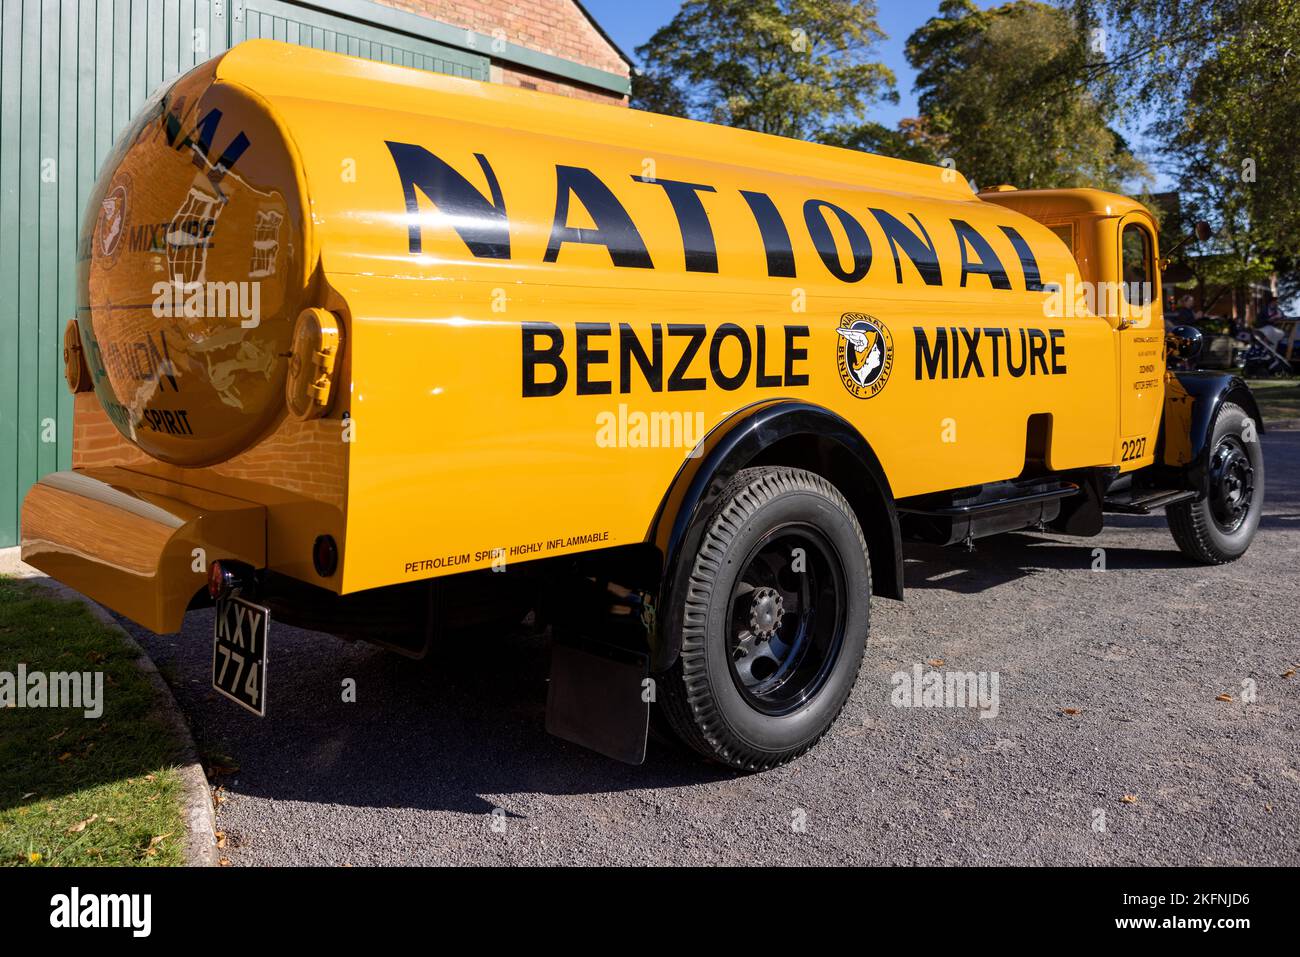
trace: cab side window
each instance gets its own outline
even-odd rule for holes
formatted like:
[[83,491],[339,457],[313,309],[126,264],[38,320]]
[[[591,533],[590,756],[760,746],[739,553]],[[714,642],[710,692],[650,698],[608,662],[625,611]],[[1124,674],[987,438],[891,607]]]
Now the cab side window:
[[1121,239],[1124,294],[1126,300],[1130,305],[1143,306],[1149,303],[1153,294],[1153,268],[1152,245],[1148,231],[1139,224],[1130,224],[1124,227]]
[[1071,254],[1075,254],[1074,243],[1074,233],[1073,224],[1067,223],[1066,224],[1052,225],[1048,227],[1057,237],[1061,239],[1070,250]]

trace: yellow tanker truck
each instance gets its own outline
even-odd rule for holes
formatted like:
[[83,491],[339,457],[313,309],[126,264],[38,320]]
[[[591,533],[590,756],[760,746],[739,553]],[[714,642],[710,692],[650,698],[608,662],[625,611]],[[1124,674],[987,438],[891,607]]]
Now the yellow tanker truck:
[[1166,510],[1175,541],[1195,562],[1235,560],[1254,538],[1264,497],[1259,413],[1246,385],[1230,376],[1168,371],[1165,357],[1194,349],[1193,331],[1164,329],[1155,223],[1138,202],[1091,190],[973,192],[954,170],[454,78],[266,41],[245,42],[159,91],[127,129],[101,173],[79,243],[79,304],[63,346],[76,413],[73,469],[45,476],[25,497],[22,558],[155,632],[177,631],[187,610],[215,603],[213,686],[246,707],[265,714],[271,619],[373,641],[417,657],[534,614],[554,635],[546,721],[551,732],[627,761],[642,761],[651,709],[691,748],[740,769],[762,769],[798,756],[828,729],[850,696],[865,648],[871,594],[902,599],[904,539],[954,545],[1013,528],[1096,535],[1106,513]]

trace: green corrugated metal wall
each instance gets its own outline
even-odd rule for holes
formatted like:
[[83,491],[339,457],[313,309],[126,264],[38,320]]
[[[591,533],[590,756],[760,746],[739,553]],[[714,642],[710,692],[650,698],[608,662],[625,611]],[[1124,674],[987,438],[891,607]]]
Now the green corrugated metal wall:
[[17,543],[19,504],[28,487],[42,474],[70,466],[72,401],[63,382],[61,347],[63,325],[75,310],[75,245],[84,206],[100,165],[117,134],[157,85],[247,38],[265,37],[409,66],[487,80],[487,58],[281,0],[0,0],[0,401],[0,548]]

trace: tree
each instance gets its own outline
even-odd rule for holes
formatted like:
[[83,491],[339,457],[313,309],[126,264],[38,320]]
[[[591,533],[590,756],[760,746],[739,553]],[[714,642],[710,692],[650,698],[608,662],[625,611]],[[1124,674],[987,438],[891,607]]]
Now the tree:
[[897,129],[891,129],[878,123],[843,124],[823,134],[821,141],[828,144],[938,166],[942,158],[937,149],[937,142],[929,132],[925,118],[905,118],[900,120]]
[[922,122],[914,131],[934,155],[954,160],[956,167],[983,187],[1005,182],[1024,188],[1091,186],[1119,190],[1149,175],[1113,125],[1119,113],[1113,83],[1104,72],[1088,77],[1089,66],[1096,57],[1094,35],[1083,17],[1035,0],[1016,0],[983,11],[971,0],[942,0],[939,13],[910,36],[905,50],[910,64],[917,70],[918,103]]
[[1300,0],[1208,0],[1193,4],[1156,0],[1098,0],[1096,16],[1110,18],[1117,43],[1102,66],[1122,85],[1134,105],[1152,116],[1149,131],[1187,204],[1216,227],[1217,235],[1206,251],[1215,264],[1216,279],[1235,286],[1238,316],[1244,313],[1249,286],[1275,272],[1281,273],[1283,291],[1293,291],[1298,282],[1296,257],[1300,247],[1300,181],[1295,174],[1295,139],[1300,126]]
[[676,17],[636,50],[644,69],[633,79],[632,106],[801,139],[821,140],[863,122],[870,106],[882,100],[897,101],[892,71],[870,58],[874,44],[884,36],[878,25],[874,0],[697,0],[683,4]]

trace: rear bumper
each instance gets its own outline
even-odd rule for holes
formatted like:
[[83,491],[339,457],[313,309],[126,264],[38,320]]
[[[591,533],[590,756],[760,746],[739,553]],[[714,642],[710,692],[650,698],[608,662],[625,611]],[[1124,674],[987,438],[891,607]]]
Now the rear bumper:
[[31,488],[23,504],[21,526],[21,560],[159,634],[178,630],[192,598],[205,586],[207,562],[217,559],[236,559],[259,569],[266,566],[266,507],[122,468],[110,467],[50,473]]

